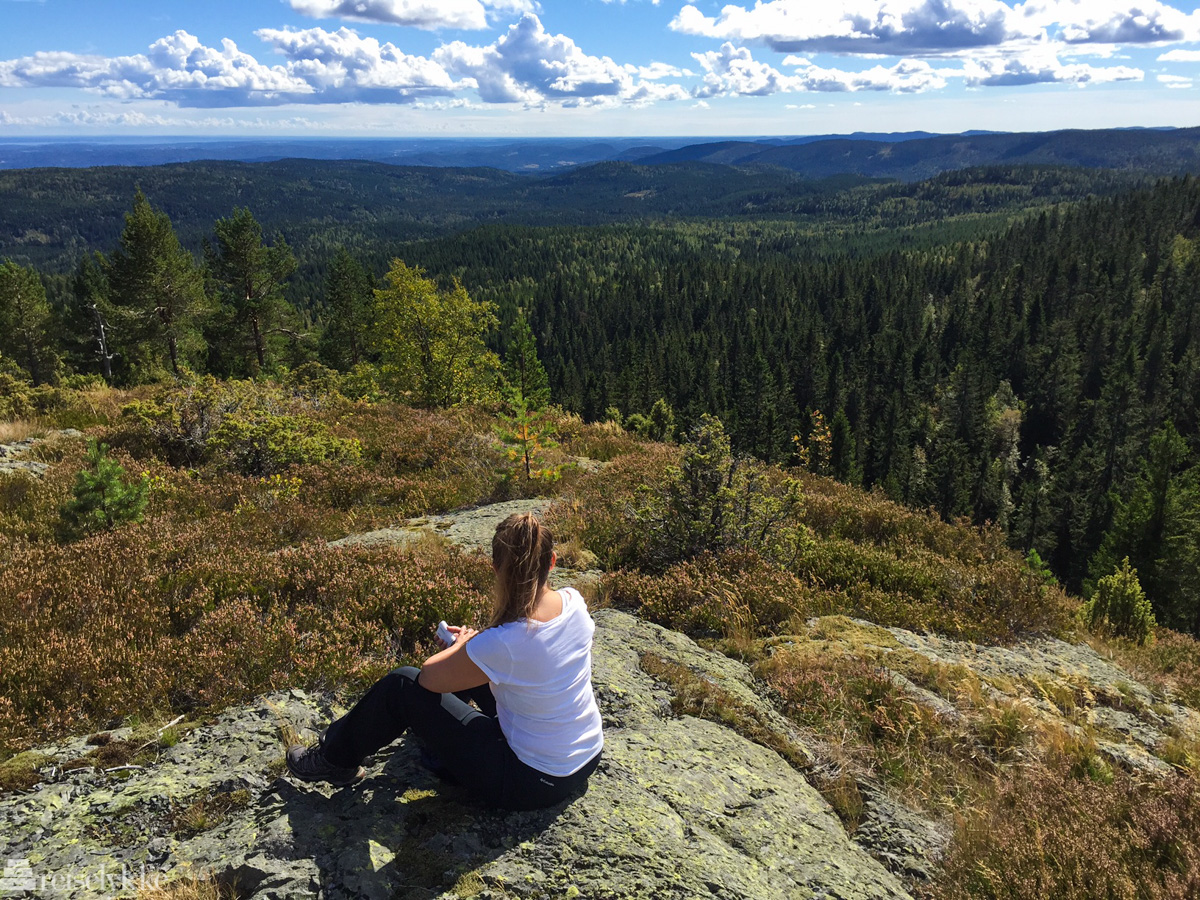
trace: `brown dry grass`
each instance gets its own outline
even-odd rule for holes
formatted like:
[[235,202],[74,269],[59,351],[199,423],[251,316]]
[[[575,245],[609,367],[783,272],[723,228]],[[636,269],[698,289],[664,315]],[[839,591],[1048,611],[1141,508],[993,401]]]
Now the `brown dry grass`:
[[45,434],[47,427],[42,423],[35,420],[22,420],[0,422],[0,444],[7,444],[33,437],[39,437]]
[[140,889],[136,895],[136,900],[235,900],[240,896],[236,890],[220,883],[212,877],[202,876],[188,876],[167,882],[157,886],[148,886]]

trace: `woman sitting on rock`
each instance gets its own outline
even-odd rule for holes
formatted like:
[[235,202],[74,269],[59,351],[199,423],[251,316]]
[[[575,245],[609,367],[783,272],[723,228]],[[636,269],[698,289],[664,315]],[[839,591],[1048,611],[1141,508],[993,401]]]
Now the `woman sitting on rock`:
[[574,589],[550,590],[547,578],[556,561],[551,533],[532,513],[511,515],[497,526],[491,547],[497,586],[491,624],[483,631],[451,626],[454,642],[427,660],[423,668],[399,667],[377,682],[347,714],[332,723],[316,745],[290,747],[286,765],[296,778],[347,786],[365,775],[359,763],[412,728],[443,771],[491,805],[514,810],[550,806],[586,788],[587,780],[598,764],[603,742],[600,716],[591,685],[591,646],[595,627],[581,595]]

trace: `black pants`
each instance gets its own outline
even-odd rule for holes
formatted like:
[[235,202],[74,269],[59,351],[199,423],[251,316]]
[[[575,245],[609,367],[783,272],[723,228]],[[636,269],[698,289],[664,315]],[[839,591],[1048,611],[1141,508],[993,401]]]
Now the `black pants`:
[[[487,685],[457,694],[440,694],[427,690],[418,683],[419,668],[407,667],[396,669],[377,682],[346,715],[333,722],[325,733],[322,749],[327,760],[337,766],[354,767],[369,755],[394,741],[410,727],[449,773],[488,804],[509,809],[534,809],[550,806],[586,789],[587,779],[599,763],[599,753],[576,773],[563,777],[548,775],[522,762],[509,747],[495,715],[495,701]],[[473,699],[481,706],[478,711],[466,701]]]

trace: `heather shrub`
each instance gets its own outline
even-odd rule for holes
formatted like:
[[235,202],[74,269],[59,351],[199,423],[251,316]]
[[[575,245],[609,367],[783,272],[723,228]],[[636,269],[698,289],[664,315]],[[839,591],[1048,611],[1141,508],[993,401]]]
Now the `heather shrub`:
[[974,805],[962,815],[936,882],[921,891],[930,900],[1042,900],[1090,900],[1101,897],[1117,900],[1182,900],[1200,895],[1200,791],[1194,777],[1181,776],[1144,780],[1125,773],[1096,780],[1066,761],[1030,767],[1019,776],[998,784],[991,801]]
[[609,421],[586,424],[578,416],[564,412],[559,418],[557,437],[563,449],[573,455],[606,462],[636,451],[643,446],[641,442],[627,433],[618,422]]
[[433,650],[433,629],[440,618],[479,623],[486,613],[491,575],[488,561],[444,548],[331,550],[315,543],[277,552],[202,518],[185,526],[154,518],[114,531],[101,532],[67,545],[33,545],[0,537],[0,619],[6,626],[0,649],[0,746],[14,747],[89,727],[105,727],[130,714],[159,710],[219,707],[280,686],[356,686],[366,684],[401,661],[411,661]]
[[613,604],[632,609],[654,622],[701,637],[721,637],[731,639],[772,634],[794,619],[802,620],[810,612],[811,588],[795,576],[751,551],[731,551],[718,556],[708,553],[675,565],[660,575],[621,570],[605,579],[604,589],[607,599]]
[[664,484],[666,467],[678,459],[678,448],[665,445],[649,445],[617,458],[601,471],[583,475],[570,494],[548,511],[547,520],[558,540],[572,540],[596,554],[605,568],[612,570],[629,565],[646,554],[647,534],[631,525],[632,498],[637,489],[660,490]]
[[1115,654],[1121,664],[1194,708],[1200,708],[1200,642],[1190,636],[1159,626],[1154,632],[1154,640],[1139,644],[1117,640],[1107,642],[1106,649]]
[[1098,580],[1094,594],[1083,607],[1081,614],[1092,631],[1106,631],[1118,637],[1127,638],[1140,645],[1149,637],[1156,625],[1151,605],[1138,580],[1136,569],[1131,567],[1129,558],[1125,557],[1119,570]]
[[[979,792],[1002,767],[1014,761],[1033,736],[1031,714],[1018,704],[988,699],[973,674],[956,667],[939,665],[894,646],[887,632],[870,626],[858,626],[842,616],[820,620],[797,636],[773,640],[771,653],[755,665],[755,671],[781,698],[785,714],[823,740],[836,742],[833,751],[850,770],[881,779],[919,806],[944,811],[965,791]],[[946,718],[924,703],[914,702],[893,672],[902,674],[949,699],[958,713]]]

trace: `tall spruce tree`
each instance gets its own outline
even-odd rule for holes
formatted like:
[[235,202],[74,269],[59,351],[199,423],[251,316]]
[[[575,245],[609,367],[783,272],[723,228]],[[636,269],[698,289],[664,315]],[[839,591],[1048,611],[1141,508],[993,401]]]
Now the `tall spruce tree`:
[[53,318],[42,281],[34,269],[20,266],[10,260],[5,260],[0,266],[0,355],[6,355],[16,360],[27,372],[35,385],[53,380],[60,360],[50,340],[51,323]]
[[524,309],[520,307],[505,361],[504,374],[510,391],[521,399],[526,408],[531,411],[542,410],[550,400],[550,389],[546,371],[537,354],[535,339]]
[[1170,421],[1155,433],[1132,489],[1115,503],[1112,522],[1089,565],[1089,582],[1084,585],[1089,595],[1100,580],[1116,571],[1125,557],[1139,572],[1142,584],[1160,622],[1200,635],[1200,466],[1188,466],[1188,446]]
[[325,327],[320,339],[319,352],[324,362],[334,368],[345,371],[364,361],[371,322],[371,311],[374,285],[370,273],[344,248],[340,248],[332,259],[325,281]]
[[117,356],[113,337],[121,330],[116,321],[118,317],[110,301],[108,280],[105,274],[105,260],[102,254],[95,252],[82,258],[76,268],[64,323],[67,338],[75,365],[86,371],[94,371],[97,366],[105,380],[111,383],[114,379],[113,364]]
[[117,250],[111,255],[106,269],[113,303],[128,313],[134,326],[127,338],[134,343],[146,343],[164,352],[171,371],[177,375],[204,350],[204,342],[198,327],[209,310],[201,272],[191,254],[181,246],[167,214],[154,208],[139,188],[125,222]]
[[296,259],[281,236],[276,236],[272,246],[264,244],[262,228],[248,208],[236,208],[230,217],[219,219],[215,225],[215,243],[206,244],[206,260],[224,311],[235,334],[240,334],[240,343],[252,357],[246,370],[251,373],[268,370],[268,337],[285,331],[295,336],[295,331],[283,327],[292,309],[282,295],[283,282],[296,270]]

